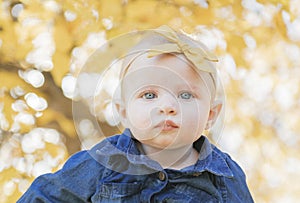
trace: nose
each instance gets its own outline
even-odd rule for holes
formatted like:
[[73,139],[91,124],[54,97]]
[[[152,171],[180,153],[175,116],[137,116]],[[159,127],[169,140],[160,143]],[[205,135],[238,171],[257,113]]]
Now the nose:
[[177,101],[173,96],[170,96],[162,98],[161,104],[159,109],[159,113],[161,114],[170,115],[176,115],[178,111],[177,108]]
[[171,115],[176,115],[177,113],[176,109],[171,107],[164,107],[160,109],[160,113],[162,114]]

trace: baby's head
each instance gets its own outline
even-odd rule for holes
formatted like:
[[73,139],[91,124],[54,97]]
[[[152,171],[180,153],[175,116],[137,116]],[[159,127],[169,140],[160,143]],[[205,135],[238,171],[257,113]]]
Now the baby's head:
[[216,69],[214,63],[217,59],[208,51],[204,45],[183,34],[174,31],[167,27],[162,27],[155,31],[145,38],[141,40],[139,44],[132,48],[128,55],[125,57],[120,77],[121,79],[121,102],[117,103],[117,108],[124,126],[130,129],[134,137],[144,144],[161,149],[164,148],[176,148],[182,146],[191,144],[199,138],[204,130],[209,128],[216,119],[222,105],[219,103],[215,103],[216,89]]
[[[164,55],[172,55],[177,57],[181,59],[190,65],[201,77],[205,82],[210,92],[211,101],[215,100],[217,83],[215,62],[219,60],[209,51],[205,45],[198,41],[194,40],[190,37],[185,34],[177,32],[166,26],[163,26],[151,32],[129,51],[130,52],[126,55],[120,75],[120,79],[123,80],[127,73],[133,70],[137,61],[145,61],[145,62],[155,56]],[[141,65],[139,63],[139,68]]]

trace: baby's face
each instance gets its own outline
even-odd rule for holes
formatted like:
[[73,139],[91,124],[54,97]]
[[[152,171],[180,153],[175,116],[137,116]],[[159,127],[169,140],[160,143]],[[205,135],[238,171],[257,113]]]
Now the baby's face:
[[160,149],[169,148],[178,148],[184,146],[189,145],[198,139],[205,128],[209,116],[210,108],[210,94],[205,83],[194,69],[187,63],[178,57],[171,55],[161,55],[155,57],[149,58],[142,56],[132,64],[122,82],[122,93],[124,106],[120,111],[121,117],[123,117],[123,124],[130,129],[134,137],[143,144]]

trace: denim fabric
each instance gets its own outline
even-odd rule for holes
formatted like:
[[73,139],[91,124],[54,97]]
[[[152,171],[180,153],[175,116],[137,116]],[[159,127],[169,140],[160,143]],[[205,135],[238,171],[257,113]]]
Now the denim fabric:
[[169,203],[186,202],[205,202],[213,203],[217,202],[240,203],[249,203],[253,202],[252,198],[245,181],[245,175],[240,167],[227,154],[222,152],[213,145],[203,136],[194,143],[194,148],[200,152],[199,159],[196,164],[180,170],[164,169],[156,162],[141,154],[137,147],[138,141],[132,138],[130,131],[126,129],[123,134],[110,137],[101,142],[90,150],[78,152],[67,161],[61,170],[53,174],[46,174],[36,178],[30,187],[17,202],[49,202],[53,203],[58,202],[74,203],[85,202],[102,202],[100,203],[127,202],[131,203],[140,202],[165,202]]

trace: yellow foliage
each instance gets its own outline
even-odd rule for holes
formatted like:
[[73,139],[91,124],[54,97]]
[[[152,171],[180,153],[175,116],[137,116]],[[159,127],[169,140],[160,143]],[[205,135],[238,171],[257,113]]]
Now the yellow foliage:
[[[63,97],[62,80],[67,73],[76,75],[81,67],[71,71],[74,48],[85,48],[85,54],[92,54],[95,48],[85,47],[90,34],[105,31],[106,40],[134,30],[150,29],[166,24],[189,33],[199,32],[199,25],[205,28],[204,36],[209,34],[207,44],[217,44],[214,48],[220,58],[220,73],[224,75],[229,117],[227,124],[232,131],[240,133],[237,141],[228,135],[222,141],[233,139],[226,150],[233,153],[245,168],[251,190],[257,202],[269,202],[299,199],[300,185],[292,188],[288,185],[299,185],[299,148],[298,150],[300,128],[298,124],[300,110],[299,106],[300,94],[296,77],[300,74],[299,63],[300,41],[295,33],[293,40],[290,35],[298,31],[295,27],[289,28],[283,17],[284,12],[290,17],[290,26],[300,18],[298,1],[278,0],[256,0],[260,7],[256,11],[245,7],[245,1],[226,0],[206,1],[180,0],[76,0],[55,0],[51,1],[23,0],[17,2],[25,5],[16,18],[10,14],[14,1],[0,0],[0,107],[3,106],[0,112],[10,125],[0,131],[14,137],[12,158],[29,155],[22,152],[21,145],[22,137],[37,127],[51,127],[74,140],[77,136],[70,111],[69,103],[65,104],[57,97]],[[34,88],[18,76],[17,70],[37,69],[36,64],[28,62],[28,54],[36,49],[33,40],[42,32],[48,33],[53,44],[54,54],[48,54],[53,65],[45,80],[54,80],[46,87]],[[35,118],[35,123],[31,125],[20,124],[20,129],[17,133],[10,130],[17,114],[11,107],[17,99],[24,100],[24,95],[14,99],[9,92],[16,86],[21,87],[25,93],[33,92],[50,102],[47,109],[39,113],[30,107],[24,111]],[[8,181],[24,180],[32,181],[33,177],[26,174],[22,174],[12,167],[0,171],[0,191]],[[64,160],[68,157],[62,141],[58,144],[46,143],[45,148],[34,152],[38,160],[42,160],[46,153],[56,158],[62,152]],[[21,194],[17,182],[10,182],[10,195],[0,194],[0,202],[15,202]],[[222,60],[224,56],[230,56],[234,61],[234,65]],[[246,43],[246,37],[251,37],[252,45]],[[271,5],[274,10],[259,10]],[[109,64],[109,60],[102,60],[101,64]],[[101,111],[107,105],[102,105],[97,110]],[[12,141],[3,140],[3,145]],[[65,143],[73,147],[74,143]],[[258,98],[263,95],[264,101]],[[109,57],[113,53],[105,53]],[[91,63],[98,59],[92,58]],[[243,110],[246,105],[249,110]]]
[[277,6],[279,5],[283,7],[284,9],[288,10],[290,6],[290,1],[288,0],[258,0],[256,1],[262,4],[273,4]]
[[15,40],[17,37],[15,32],[12,25],[14,23],[10,20],[1,19],[1,14],[0,16],[0,25],[1,29],[0,31],[1,47],[0,51],[1,61],[5,62],[10,61],[13,59],[17,59],[15,55],[15,54],[17,51],[18,44],[16,40]]
[[[24,176],[20,174],[17,170],[13,168],[9,168],[2,171],[1,170],[0,183],[0,190],[2,191],[0,194],[0,201],[3,202],[16,202],[22,193],[18,190],[18,182],[24,178]],[[8,195],[6,195],[4,191],[8,191],[7,190],[8,187],[9,189]],[[28,181],[33,181],[33,178],[29,178]],[[12,177],[14,178],[12,181]]]
[[71,137],[73,137],[77,136],[75,130],[73,121],[69,118],[68,118],[63,114],[59,112],[48,108],[43,112],[43,116],[39,117],[37,120],[37,125],[40,126],[48,126],[46,125],[54,122],[57,123],[61,130],[66,134]]
[[238,33],[228,33],[225,37],[226,41],[230,42],[228,45],[227,50],[234,58],[237,65],[240,66],[244,66],[245,64],[244,58],[239,56],[241,55],[241,51],[242,50],[246,47],[245,42],[243,38],[243,36],[241,36],[240,32],[236,32]]

